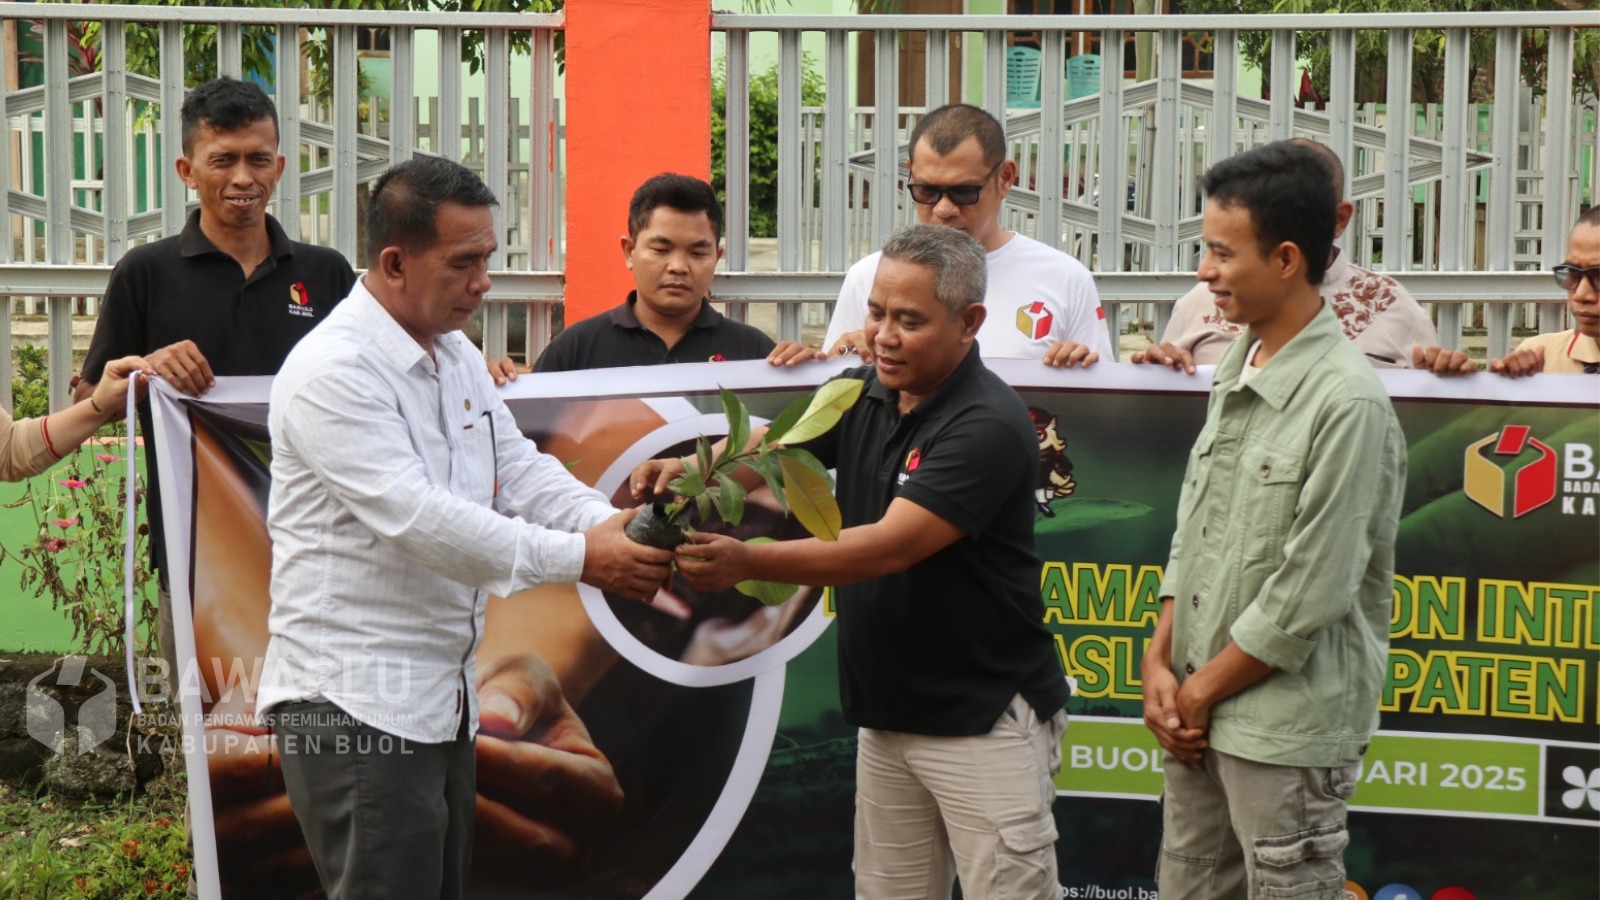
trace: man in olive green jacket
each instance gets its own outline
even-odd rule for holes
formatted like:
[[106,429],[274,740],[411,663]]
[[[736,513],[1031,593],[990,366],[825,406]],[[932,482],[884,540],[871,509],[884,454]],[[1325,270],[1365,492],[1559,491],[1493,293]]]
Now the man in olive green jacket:
[[1197,276],[1209,285],[1224,316],[1249,330],[1227,352],[1215,371],[1206,422],[1189,459],[1156,630],[1143,663],[1145,721],[1168,754],[1158,885],[1162,899],[1286,896],[1343,900],[1347,807],[1367,744],[1378,723],[1378,701],[1386,670],[1395,538],[1405,479],[1405,441],[1385,390],[1317,293],[1333,235],[1335,200],[1322,157],[1305,148],[1278,142],[1226,160],[1206,173],[1203,236],[1207,251]]

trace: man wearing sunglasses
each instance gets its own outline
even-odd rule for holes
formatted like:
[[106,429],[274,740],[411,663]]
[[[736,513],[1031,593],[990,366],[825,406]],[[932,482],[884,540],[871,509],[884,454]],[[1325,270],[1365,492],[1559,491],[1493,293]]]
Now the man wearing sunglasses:
[[[1591,207],[1581,214],[1570,235],[1565,261],[1552,269],[1556,281],[1566,292],[1575,327],[1567,331],[1537,335],[1525,340],[1506,357],[1489,361],[1488,370],[1511,378],[1540,373],[1600,373],[1600,258],[1600,205]],[[1478,370],[1476,364],[1465,351],[1429,346],[1416,348],[1414,367],[1445,376],[1472,374]]]
[[[1003,227],[998,219],[1002,203],[1018,177],[1016,164],[1006,158],[1005,130],[991,114],[971,105],[953,104],[936,109],[922,119],[911,134],[908,187],[920,222],[954,227],[976,239],[986,252],[989,278],[984,304],[990,311],[976,337],[985,358],[1037,358],[1052,366],[1088,366],[1102,357],[1116,361],[1115,349],[1104,323],[1104,314],[1090,272],[1072,256]],[[864,362],[872,362],[871,350],[864,339],[867,300],[882,254],[874,253],[857,262],[847,273],[823,345],[832,356],[859,352]]]
[[1567,291],[1568,307],[1574,323],[1574,329],[1529,337],[1506,357],[1490,362],[1490,370],[1511,377],[1539,373],[1581,373],[1600,374],[1600,291],[1600,204],[1589,208],[1579,218],[1570,235],[1565,261],[1553,269],[1556,281]]

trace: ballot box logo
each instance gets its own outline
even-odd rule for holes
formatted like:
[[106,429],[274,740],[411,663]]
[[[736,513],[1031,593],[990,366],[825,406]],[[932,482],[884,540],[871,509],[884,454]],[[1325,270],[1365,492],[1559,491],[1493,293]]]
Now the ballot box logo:
[[1470,444],[1465,450],[1463,491],[1472,502],[1498,517],[1520,518],[1552,502],[1557,492],[1559,461],[1557,451],[1532,435],[1530,426],[1508,424],[1500,432],[1486,436]]
[[[86,657],[70,656],[62,660],[58,671],[54,669],[43,671],[29,681],[26,691],[26,730],[30,737],[59,754],[71,745],[76,756],[87,754],[116,733],[116,694],[114,681],[96,669],[86,667]],[[87,691],[93,692],[85,699],[63,703],[64,698],[79,698]],[[47,690],[46,681],[53,674],[54,679],[48,683],[57,690]],[[69,733],[76,741],[68,742]]]
[[1032,340],[1041,340],[1050,334],[1053,323],[1053,313],[1042,299],[1018,308],[1016,314],[1016,325],[1019,331]]
[[308,318],[315,318],[315,310],[311,305],[311,299],[304,282],[297,281],[290,286],[289,293],[289,302],[287,308],[289,315]]

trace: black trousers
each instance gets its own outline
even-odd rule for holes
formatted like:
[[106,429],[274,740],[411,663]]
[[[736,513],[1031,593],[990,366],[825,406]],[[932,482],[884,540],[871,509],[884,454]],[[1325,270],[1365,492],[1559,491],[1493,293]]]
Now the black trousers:
[[319,877],[330,900],[387,899],[399,897],[462,898],[471,855],[476,787],[474,742],[468,735],[465,715],[455,740],[437,745],[406,740],[356,720],[334,704],[320,701],[280,703],[271,714],[289,798],[310,850]]

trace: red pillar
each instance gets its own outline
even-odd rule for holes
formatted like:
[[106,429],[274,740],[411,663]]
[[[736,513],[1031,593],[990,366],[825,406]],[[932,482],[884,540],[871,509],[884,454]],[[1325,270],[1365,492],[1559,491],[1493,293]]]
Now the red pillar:
[[641,181],[665,171],[710,178],[710,0],[569,0],[565,3],[567,230],[565,305],[568,324],[613,307],[632,289],[632,279],[622,263],[618,239],[626,233],[628,200]]

